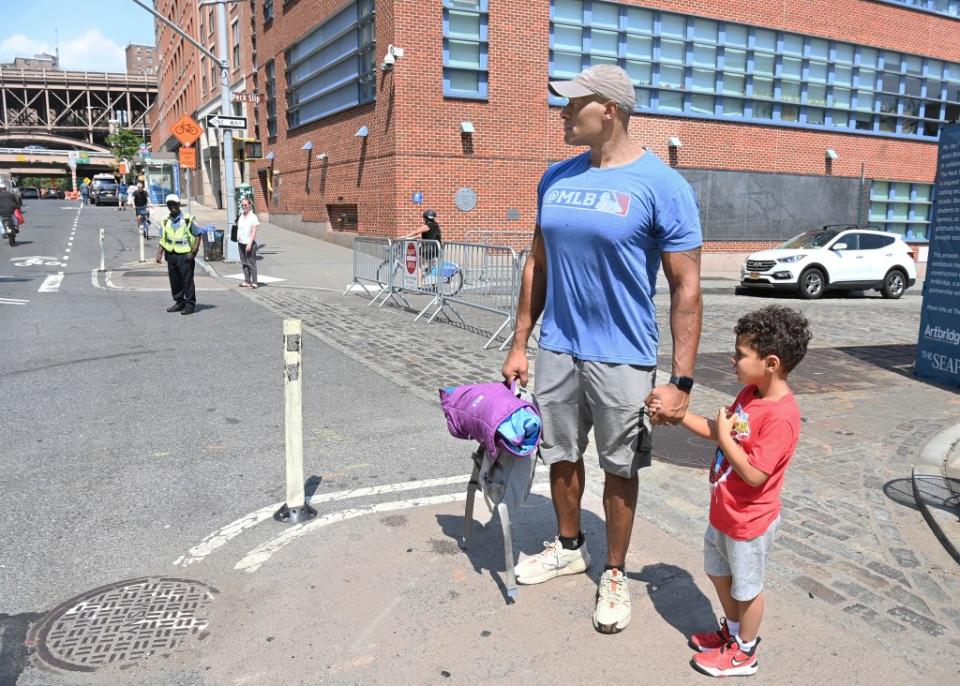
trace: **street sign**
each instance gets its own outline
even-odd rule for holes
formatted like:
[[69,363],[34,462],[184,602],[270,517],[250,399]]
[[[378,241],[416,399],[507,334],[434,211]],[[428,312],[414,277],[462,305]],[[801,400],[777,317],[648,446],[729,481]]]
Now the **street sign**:
[[238,92],[232,94],[232,102],[247,102],[257,104],[259,104],[261,99],[259,94],[255,93]]
[[247,121],[246,117],[229,116],[221,115],[215,115],[207,118],[207,123],[210,127],[222,129],[241,129],[245,130],[247,127]]
[[196,149],[191,147],[181,147],[179,150],[179,163],[182,169],[196,169]]
[[183,145],[190,145],[200,138],[203,133],[203,129],[198,122],[197,122],[188,115],[184,115],[172,125],[170,131]]
[[417,290],[419,287],[420,265],[419,253],[416,244],[412,241],[405,241],[405,248],[404,269],[402,283],[404,289],[411,290]]

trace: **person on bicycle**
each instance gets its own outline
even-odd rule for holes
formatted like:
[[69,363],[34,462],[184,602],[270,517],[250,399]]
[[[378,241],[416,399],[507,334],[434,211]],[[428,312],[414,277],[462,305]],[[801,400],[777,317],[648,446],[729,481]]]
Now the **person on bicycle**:
[[15,245],[15,238],[12,236],[8,237],[8,231],[14,235],[19,232],[14,216],[15,209],[21,208],[21,202],[17,195],[8,188],[5,180],[0,179],[0,224],[2,224],[2,230],[3,236],[9,238],[10,245]]
[[144,189],[142,182],[139,182],[133,194],[133,201],[135,210],[135,214],[139,227],[143,232],[144,237],[149,239],[149,219],[150,215],[149,208],[149,198],[147,193]]
[[[432,209],[427,209],[422,215],[424,225],[417,230],[405,236],[401,237],[401,240],[420,240],[425,242],[420,245],[420,256],[424,270],[438,257],[438,246],[442,241],[440,224],[436,221],[437,213]],[[436,244],[427,242],[425,241],[436,241]]]

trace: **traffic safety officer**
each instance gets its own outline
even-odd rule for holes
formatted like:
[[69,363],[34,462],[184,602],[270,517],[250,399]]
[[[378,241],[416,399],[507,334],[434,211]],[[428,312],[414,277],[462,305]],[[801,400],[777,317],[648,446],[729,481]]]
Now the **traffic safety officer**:
[[176,303],[165,311],[170,312],[180,312],[182,316],[195,313],[196,299],[194,280],[195,260],[201,242],[194,232],[195,217],[181,211],[181,200],[176,194],[169,194],[165,199],[170,214],[162,222],[161,237],[156,257],[158,265],[166,256],[171,293]]

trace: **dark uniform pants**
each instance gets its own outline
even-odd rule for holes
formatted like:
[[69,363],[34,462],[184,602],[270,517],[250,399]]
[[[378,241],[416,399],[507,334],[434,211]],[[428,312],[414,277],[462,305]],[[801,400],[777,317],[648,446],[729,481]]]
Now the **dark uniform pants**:
[[194,278],[195,262],[190,253],[178,253],[165,251],[168,268],[168,274],[172,296],[176,303],[189,308],[194,308],[196,304]]

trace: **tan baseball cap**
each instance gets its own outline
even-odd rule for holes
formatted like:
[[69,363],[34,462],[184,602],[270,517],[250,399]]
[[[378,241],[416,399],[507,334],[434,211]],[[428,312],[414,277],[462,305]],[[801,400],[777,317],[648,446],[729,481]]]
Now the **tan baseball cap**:
[[600,64],[585,69],[572,80],[562,81],[550,81],[548,85],[551,92],[558,96],[566,98],[572,98],[596,95],[608,100],[614,101],[620,108],[631,113],[635,110],[636,96],[634,87],[627,73],[621,68],[615,65],[607,64]]

